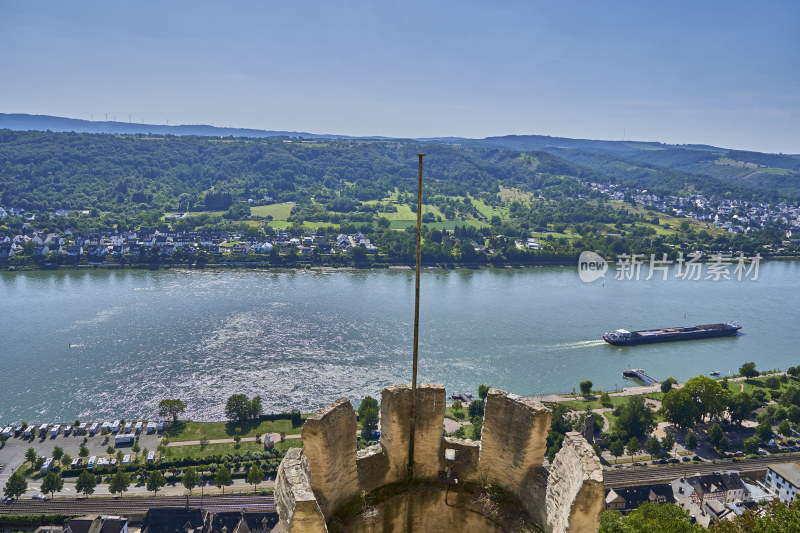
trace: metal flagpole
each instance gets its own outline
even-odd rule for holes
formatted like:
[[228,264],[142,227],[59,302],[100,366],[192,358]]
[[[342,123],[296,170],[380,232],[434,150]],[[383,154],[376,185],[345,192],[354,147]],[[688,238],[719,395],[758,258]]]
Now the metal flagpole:
[[411,406],[410,429],[408,469],[410,477],[413,477],[414,463],[414,452],[416,409],[416,395],[418,360],[419,324],[420,296],[421,247],[422,203],[422,178],[423,158],[425,154],[418,153],[419,162],[418,173],[417,221],[416,244],[415,301],[413,352],[412,386],[411,393]]

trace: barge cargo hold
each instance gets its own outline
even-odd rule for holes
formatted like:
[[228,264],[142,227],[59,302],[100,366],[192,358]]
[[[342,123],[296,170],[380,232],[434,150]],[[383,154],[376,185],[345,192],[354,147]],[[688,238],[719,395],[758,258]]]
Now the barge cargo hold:
[[741,326],[735,322],[727,322],[725,323],[680,327],[655,329],[651,330],[629,331],[621,329],[603,335],[603,340],[615,346],[628,346],[633,345],[697,339],[736,335]]

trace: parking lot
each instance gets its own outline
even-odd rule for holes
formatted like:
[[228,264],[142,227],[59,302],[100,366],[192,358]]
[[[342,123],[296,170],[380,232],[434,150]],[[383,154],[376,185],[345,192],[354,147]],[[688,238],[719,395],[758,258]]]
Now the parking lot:
[[[25,454],[28,448],[33,447],[39,456],[46,457],[52,457],[53,448],[59,446],[73,459],[79,457],[79,449],[86,439],[85,445],[89,451],[89,456],[110,457],[106,450],[109,445],[114,446],[115,434],[101,435],[99,432],[93,436],[85,435],[76,435],[74,431],[66,437],[63,432],[54,437],[50,436],[49,431],[45,438],[38,437],[38,430],[35,436],[29,439],[23,438],[22,434],[18,437],[9,437],[0,452],[0,464],[4,465],[0,473],[0,487],[4,487],[9,476],[21,465],[25,462]],[[143,452],[145,448],[150,451],[155,451],[160,442],[162,436],[157,433],[147,434],[145,430],[138,437],[138,444]],[[130,444],[117,448],[127,454],[133,455]]]

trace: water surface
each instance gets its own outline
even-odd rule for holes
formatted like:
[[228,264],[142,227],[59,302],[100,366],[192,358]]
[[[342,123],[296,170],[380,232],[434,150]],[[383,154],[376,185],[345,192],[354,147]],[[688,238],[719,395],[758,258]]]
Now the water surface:
[[[0,423],[154,416],[160,399],[179,396],[189,404],[188,415],[196,419],[222,419],[225,400],[232,393],[260,394],[267,411],[279,412],[294,407],[310,410],[342,396],[357,400],[368,394],[375,396],[386,385],[410,381],[414,285],[413,271],[316,272],[228,271],[96,271],[0,273]],[[605,390],[632,384],[620,377],[623,369],[638,366],[660,380],[671,375],[681,380],[713,370],[735,372],[744,361],[755,361],[761,370],[800,364],[796,307],[800,294],[798,263],[778,262],[761,265],[758,281],[614,280],[610,271],[605,281],[581,283],[574,268],[552,268],[488,270],[423,271],[419,381],[444,383],[449,391],[473,391],[483,382],[523,395],[570,391],[586,378]],[[739,337],[621,348],[600,342],[603,331],[710,323],[737,319],[744,327]]]

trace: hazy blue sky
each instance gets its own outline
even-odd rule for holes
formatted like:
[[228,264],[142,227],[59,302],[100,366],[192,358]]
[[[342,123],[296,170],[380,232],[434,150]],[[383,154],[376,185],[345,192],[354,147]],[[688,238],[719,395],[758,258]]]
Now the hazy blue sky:
[[800,153],[800,1],[766,2],[723,1],[449,2],[445,1],[253,2],[36,2],[0,0],[0,112],[46,114],[98,120],[113,119],[162,124],[201,124],[310,132],[411,137],[534,134],[586,138],[652,140],[673,143],[698,143],[771,152]]

